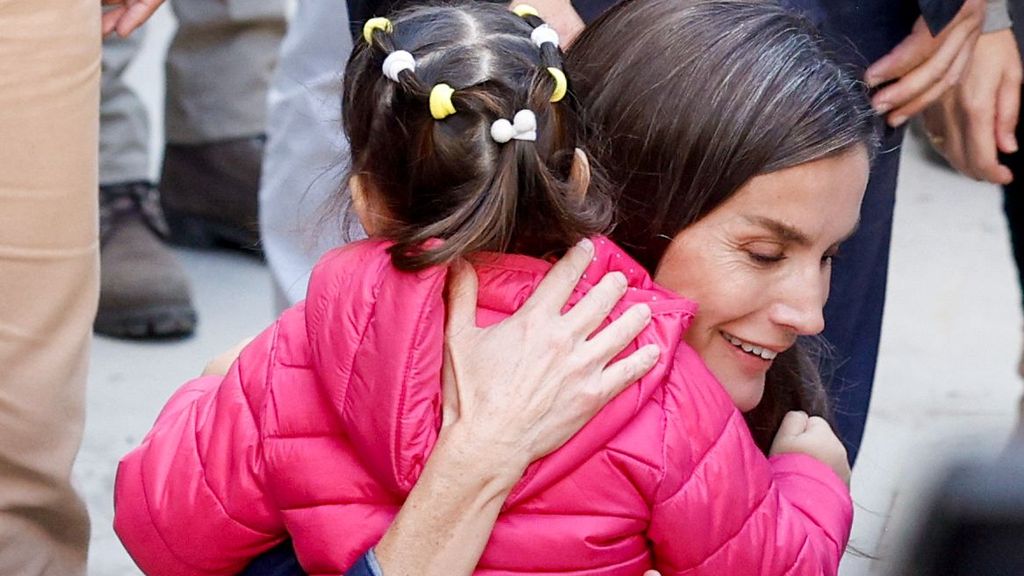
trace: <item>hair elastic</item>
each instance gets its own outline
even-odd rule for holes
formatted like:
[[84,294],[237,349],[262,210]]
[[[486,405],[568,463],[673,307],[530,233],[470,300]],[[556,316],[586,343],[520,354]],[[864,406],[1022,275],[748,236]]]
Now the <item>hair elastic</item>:
[[429,98],[429,106],[432,117],[436,120],[442,120],[451,115],[457,113],[452,101],[455,90],[445,83],[438,83],[431,90]]
[[539,12],[532,6],[528,4],[518,4],[512,8],[513,13],[522,18],[524,18],[529,15],[531,16],[540,17]]
[[536,121],[536,117],[533,111],[525,109],[516,113],[512,122],[506,119],[502,118],[495,121],[491,124],[490,133],[493,140],[500,144],[508,143],[511,139],[526,141],[536,141],[537,137],[536,129],[537,125]]
[[396,50],[388,55],[385,59],[382,65],[382,72],[386,77],[395,82],[399,82],[398,74],[405,70],[415,71],[415,60],[412,54],[404,50]]
[[555,29],[546,24],[543,24],[533,29],[531,33],[531,41],[539,48],[543,47],[543,44],[548,43],[552,43],[556,49],[559,47],[560,43],[559,35]]
[[367,44],[372,44],[372,35],[374,30],[380,30],[386,33],[391,33],[393,30],[393,26],[390,20],[384,17],[375,17],[366,21],[363,27],[363,37]]
[[555,83],[555,87],[549,101],[556,104],[563,99],[567,91],[567,79],[563,71],[555,67],[547,67],[547,70],[554,79]]

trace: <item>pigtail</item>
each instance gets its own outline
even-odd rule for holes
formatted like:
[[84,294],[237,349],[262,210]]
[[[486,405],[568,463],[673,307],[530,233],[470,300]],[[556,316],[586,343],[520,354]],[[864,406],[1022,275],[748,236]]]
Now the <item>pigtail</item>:
[[607,231],[611,213],[609,200],[599,194],[585,194],[570,178],[575,150],[582,134],[576,103],[570,99],[556,33],[534,15],[518,19],[497,6],[470,3],[465,5],[416,7],[396,16],[394,24],[379,18],[367,22],[363,44],[353,54],[347,73],[344,114],[354,159],[351,173],[367,177],[390,219],[380,232],[395,242],[390,251],[395,267],[415,271],[479,251],[517,252],[541,257],[563,251],[581,238]]

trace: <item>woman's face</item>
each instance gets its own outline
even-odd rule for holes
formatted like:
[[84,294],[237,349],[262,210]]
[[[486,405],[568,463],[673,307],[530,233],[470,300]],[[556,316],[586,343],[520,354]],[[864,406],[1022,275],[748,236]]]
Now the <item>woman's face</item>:
[[776,355],[792,346],[799,335],[818,334],[824,327],[822,311],[828,295],[832,262],[840,243],[852,234],[858,223],[860,206],[869,173],[869,159],[863,146],[858,146],[844,153],[753,178],[734,195],[702,219],[677,234],[661,260],[654,279],[663,286],[697,301],[701,307],[684,340],[698,352],[742,412],[754,408],[762,397],[766,373]]

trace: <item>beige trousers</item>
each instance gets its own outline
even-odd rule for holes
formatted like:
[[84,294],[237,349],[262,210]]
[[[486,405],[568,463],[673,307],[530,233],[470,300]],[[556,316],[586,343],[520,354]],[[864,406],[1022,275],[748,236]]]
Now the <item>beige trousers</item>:
[[98,93],[100,73],[100,0],[0,0],[0,575],[84,575],[89,531],[86,509],[70,484],[70,472],[83,433],[84,392],[92,321],[97,303],[98,275],[97,207]]

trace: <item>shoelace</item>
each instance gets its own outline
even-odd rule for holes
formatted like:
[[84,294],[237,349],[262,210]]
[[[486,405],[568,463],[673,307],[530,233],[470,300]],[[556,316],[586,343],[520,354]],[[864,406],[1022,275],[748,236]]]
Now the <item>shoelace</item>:
[[100,194],[99,219],[101,243],[105,241],[113,231],[120,220],[135,214],[140,215],[144,223],[161,237],[167,237],[169,230],[159,202],[159,192],[156,187],[144,182],[133,182],[131,183],[101,187]]

